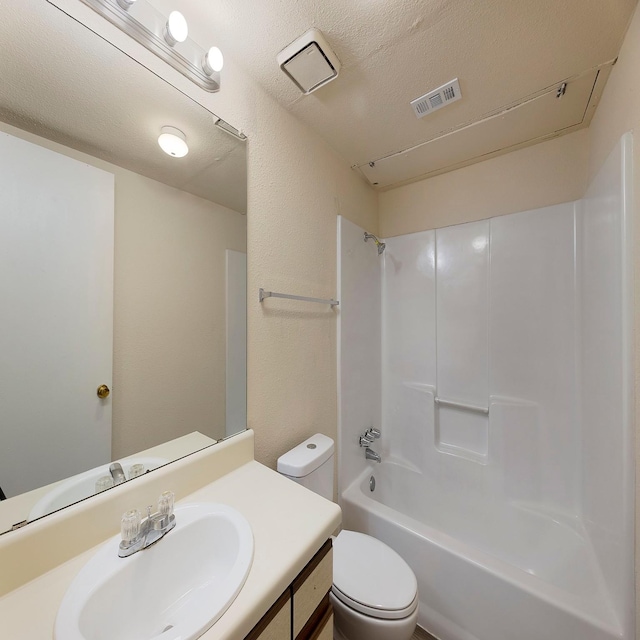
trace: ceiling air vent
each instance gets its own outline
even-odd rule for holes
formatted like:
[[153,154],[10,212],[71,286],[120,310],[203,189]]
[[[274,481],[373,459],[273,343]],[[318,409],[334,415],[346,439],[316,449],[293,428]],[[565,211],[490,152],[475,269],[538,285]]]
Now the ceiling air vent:
[[311,29],[297,39],[278,54],[277,61],[281,69],[298,87],[301,91],[307,95],[318,89],[336,78],[340,70],[340,62],[329,46],[322,33],[316,29]]
[[421,118],[449,104],[458,100],[462,97],[458,80],[457,78],[434,90],[414,100],[410,103],[417,118]]

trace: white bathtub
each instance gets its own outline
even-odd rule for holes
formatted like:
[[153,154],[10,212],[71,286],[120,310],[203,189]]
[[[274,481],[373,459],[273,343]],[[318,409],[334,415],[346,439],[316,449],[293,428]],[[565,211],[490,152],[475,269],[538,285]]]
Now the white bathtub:
[[[392,462],[384,462],[370,467],[341,494],[345,527],[370,534],[382,540],[404,557],[417,574],[420,601],[419,624],[435,636],[445,640],[607,640],[623,637],[621,626],[612,609],[602,576],[589,541],[578,520],[565,522],[520,504],[478,505],[458,495],[436,494],[422,475]],[[370,492],[370,476],[375,476],[376,491]]]

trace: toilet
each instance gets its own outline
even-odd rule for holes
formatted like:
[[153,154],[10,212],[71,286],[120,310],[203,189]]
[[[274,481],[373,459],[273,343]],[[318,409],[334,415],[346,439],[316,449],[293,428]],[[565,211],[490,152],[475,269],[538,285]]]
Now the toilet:
[[[371,536],[353,531],[343,530],[333,540],[333,583],[330,597],[334,610],[334,640],[409,640],[416,628],[418,609],[417,580],[409,565],[393,550],[381,541]],[[277,463],[278,472],[328,499],[333,500],[334,478],[334,441],[323,434],[316,434],[280,457]]]

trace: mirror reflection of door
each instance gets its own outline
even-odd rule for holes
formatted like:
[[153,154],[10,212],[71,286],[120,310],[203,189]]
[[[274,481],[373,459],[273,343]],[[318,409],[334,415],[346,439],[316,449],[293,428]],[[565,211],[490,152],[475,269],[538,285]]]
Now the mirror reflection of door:
[[113,331],[114,175],[5,133],[0,133],[0,192],[2,196],[0,232],[0,428],[4,437],[0,451],[0,488],[8,498],[111,461],[111,398],[99,399],[96,390],[101,384],[111,387]]

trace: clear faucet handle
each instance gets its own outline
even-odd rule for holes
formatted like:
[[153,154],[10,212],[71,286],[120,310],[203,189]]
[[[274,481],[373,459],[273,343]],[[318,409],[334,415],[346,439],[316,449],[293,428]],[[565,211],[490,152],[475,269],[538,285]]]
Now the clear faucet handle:
[[164,491],[160,496],[158,500],[158,511],[161,515],[166,516],[172,516],[174,509],[174,493],[170,491]]
[[114,486],[114,479],[109,475],[107,476],[103,476],[98,479],[95,484],[95,493],[97,494],[110,488]]
[[139,510],[133,509],[124,513],[121,520],[121,533],[122,541],[126,544],[131,543],[140,534],[141,524],[141,514]]
[[129,479],[134,479],[132,478],[138,477],[145,474],[145,468],[144,464],[137,463],[131,466],[129,470]]

